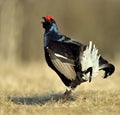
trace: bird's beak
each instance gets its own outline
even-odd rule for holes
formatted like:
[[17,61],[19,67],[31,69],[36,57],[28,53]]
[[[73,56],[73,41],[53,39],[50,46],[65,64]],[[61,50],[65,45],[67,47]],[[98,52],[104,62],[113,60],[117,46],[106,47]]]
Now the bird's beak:
[[44,21],[40,22],[43,24],[44,23],[45,19],[45,17],[42,17],[42,18]]
[[41,18],[45,20],[45,17],[43,17]]

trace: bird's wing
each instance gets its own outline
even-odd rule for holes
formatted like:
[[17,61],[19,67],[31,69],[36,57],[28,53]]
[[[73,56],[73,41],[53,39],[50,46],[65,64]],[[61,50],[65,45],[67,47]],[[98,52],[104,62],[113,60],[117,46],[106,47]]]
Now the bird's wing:
[[49,54],[51,60],[53,64],[60,73],[61,73],[67,78],[71,80],[75,80],[76,76],[76,73],[74,68],[75,66],[75,62],[74,64],[75,60],[73,59],[75,59],[73,54],[71,50],[68,46],[63,43],[59,42],[52,42],[50,46],[51,47],[47,47],[47,50]]
[[[76,76],[76,72],[75,69],[77,65],[77,68],[79,64],[80,66],[79,57],[83,51],[84,51],[86,46],[80,43],[65,36],[60,40],[58,41],[52,41],[47,48],[48,52],[49,52],[50,58],[53,64],[56,68],[57,69],[63,74],[64,74],[65,77],[71,80],[75,80]],[[77,71],[79,71],[78,69]]]

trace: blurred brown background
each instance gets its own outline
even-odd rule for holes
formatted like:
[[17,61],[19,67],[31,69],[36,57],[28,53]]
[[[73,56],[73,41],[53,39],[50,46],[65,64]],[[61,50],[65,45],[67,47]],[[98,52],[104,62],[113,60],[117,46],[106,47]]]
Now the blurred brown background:
[[103,54],[109,58],[113,60],[115,60],[118,55],[119,55],[120,51],[120,0],[76,0],[72,1],[68,0],[0,0],[0,58],[1,62],[7,62],[11,61],[18,62],[39,62],[43,59],[44,55],[43,50],[43,35],[44,31],[41,25],[42,17],[46,15],[53,15],[61,32],[66,35],[70,37],[78,40],[85,44],[89,44],[88,43],[91,39],[96,45],[99,50],[100,54]]

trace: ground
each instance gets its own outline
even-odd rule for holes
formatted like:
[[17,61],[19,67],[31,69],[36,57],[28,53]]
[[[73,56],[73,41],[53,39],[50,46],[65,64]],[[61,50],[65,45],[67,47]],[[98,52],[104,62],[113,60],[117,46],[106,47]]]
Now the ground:
[[91,115],[89,114],[100,115],[102,114],[107,115],[118,115],[120,112],[120,76],[119,78],[120,73],[119,69],[120,65],[117,63],[115,63],[116,68],[116,72],[113,75],[106,79],[104,79],[100,76],[104,73],[100,72],[100,73],[96,78],[92,79],[91,83],[87,82],[82,84],[76,88],[73,92],[71,96],[68,100],[65,100],[61,98],[66,88],[55,72],[50,69],[47,65],[48,64],[39,63],[37,64],[24,65],[16,64],[2,64],[0,68],[0,115],[33,115],[38,115],[36,114],[43,115],[76,115]]

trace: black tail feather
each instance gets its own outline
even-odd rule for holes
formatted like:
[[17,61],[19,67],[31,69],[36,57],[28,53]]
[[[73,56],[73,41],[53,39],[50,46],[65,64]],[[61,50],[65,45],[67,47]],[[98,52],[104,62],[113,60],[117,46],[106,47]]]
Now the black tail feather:
[[99,60],[99,64],[100,70],[106,71],[105,72],[103,76],[103,78],[106,78],[114,73],[115,69],[114,65],[110,63],[108,63],[108,61],[103,59],[101,56]]
[[106,64],[105,68],[102,69],[105,71],[103,78],[107,78],[108,76],[112,75],[115,70],[115,67],[111,64]]

